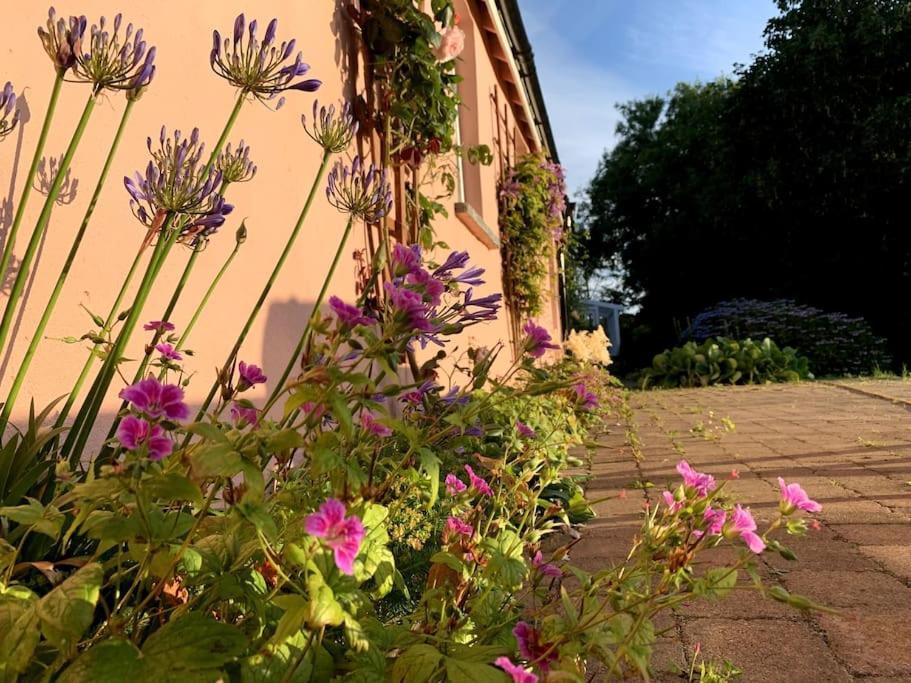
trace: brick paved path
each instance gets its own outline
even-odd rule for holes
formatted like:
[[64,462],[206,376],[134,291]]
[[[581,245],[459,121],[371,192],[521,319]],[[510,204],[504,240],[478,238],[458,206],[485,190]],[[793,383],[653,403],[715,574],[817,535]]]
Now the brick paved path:
[[[778,498],[777,475],[799,483],[825,507],[819,518],[823,527],[805,537],[782,539],[798,556],[799,562],[788,562],[769,553],[762,556],[761,573],[771,582],[840,610],[839,614],[804,614],[768,600],[749,590],[735,591],[722,602],[686,606],[657,626],[671,629],[656,648],[656,680],[680,680],[666,673],[674,665],[685,670],[697,642],[707,658],[731,660],[745,671],[742,680],[780,683],[862,681],[885,683],[911,680],[911,484],[911,382],[847,382],[838,387],[819,383],[634,393],[631,400],[641,441],[642,462],[634,465],[620,424],[606,437],[594,460],[589,493],[594,500],[626,490],[625,498],[614,498],[598,506],[599,517],[591,523],[572,560],[589,570],[623,558],[638,527],[643,494],[654,504],[666,482],[679,479],[673,467],[682,456],[698,469],[726,478],[734,468],[741,476],[730,484],[735,494],[761,519],[773,517]],[[655,483],[653,490],[639,491],[630,485],[639,478]],[[733,419],[735,430],[725,431],[722,418]]]

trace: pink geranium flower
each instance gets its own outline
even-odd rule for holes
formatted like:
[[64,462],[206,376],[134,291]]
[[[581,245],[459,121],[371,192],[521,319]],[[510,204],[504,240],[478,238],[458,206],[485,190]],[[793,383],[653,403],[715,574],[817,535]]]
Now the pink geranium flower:
[[663,491],[662,494],[663,499],[672,514],[678,512],[683,506],[683,502],[676,500],[673,493],[669,491]]
[[524,343],[525,351],[534,358],[540,358],[545,354],[547,350],[558,350],[560,347],[552,342],[552,338],[548,331],[544,328],[529,320],[524,326],[523,330],[527,336]]
[[563,576],[561,569],[554,564],[545,562],[542,553],[539,549],[532,558],[532,565],[535,570],[543,576],[546,576],[554,578],[559,578]]
[[443,534],[447,541],[459,536],[463,536],[470,539],[474,535],[474,530],[473,526],[458,518],[450,516],[447,519]]
[[343,574],[353,575],[353,564],[366,533],[361,520],[354,515],[346,517],[346,509],[343,503],[335,499],[328,499],[320,506],[319,511],[311,514],[306,518],[305,529],[308,534],[321,538],[326,545],[332,548],[336,565]]
[[530,427],[517,419],[516,424],[516,428],[520,436],[527,438],[535,438],[536,434],[535,430]]
[[738,504],[734,508],[728,529],[728,533],[732,535],[739,535],[753,553],[760,553],[765,549],[766,545],[760,536],[755,533],[757,526],[749,510],[743,508]]
[[183,359],[183,357],[170,343],[160,343],[155,346],[155,348],[166,360],[178,361]]
[[707,507],[704,512],[703,517],[708,526],[708,533],[714,535],[721,534],[726,520],[727,514],[724,510]]
[[117,437],[123,448],[129,451],[135,451],[143,446],[147,446],[147,454],[150,460],[159,461],[170,455],[173,450],[173,442],[166,436],[162,427],[156,424],[151,424],[145,420],[130,414],[122,420],[117,430]]
[[370,412],[362,411],[360,417],[360,422],[363,429],[379,437],[383,438],[391,436],[393,432],[390,428],[378,422]]
[[686,486],[695,489],[699,496],[707,496],[709,492],[716,488],[715,478],[712,475],[698,472],[693,469],[686,460],[681,460],[676,467],[677,472],[683,477]]
[[471,487],[480,493],[487,496],[492,496],[493,494],[491,489],[487,482],[482,478],[476,475],[471,466],[466,464],[465,469],[469,477]]
[[171,323],[167,321],[159,321],[155,320],[144,324],[143,328],[147,331],[152,331],[162,333],[175,330],[175,326]]
[[808,497],[808,495],[798,483],[786,484],[783,478],[779,477],[778,481],[781,493],[780,509],[783,514],[787,515],[791,514],[798,509],[808,512],[814,513],[822,511],[822,505]]
[[254,364],[248,364],[241,360],[238,365],[238,374],[239,378],[238,387],[238,391],[242,392],[258,384],[266,383],[267,378],[260,367]]
[[183,402],[184,392],[178,385],[163,384],[151,376],[122,390],[119,395],[122,399],[130,402],[138,410],[153,420],[164,418],[174,421],[186,420],[189,415],[189,407]]
[[258,410],[241,402],[236,401],[231,404],[230,412],[233,423],[238,427],[249,425],[257,426],[259,422],[259,414]]
[[529,661],[537,661],[538,666],[545,674],[549,669],[550,664],[556,657],[556,652],[552,652],[544,658],[544,653],[548,651],[548,647],[540,642],[540,634],[533,626],[523,621],[519,621],[513,630],[513,634],[516,638],[519,652],[522,658]]
[[466,490],[467,488],[466,484],[453,474],[451,473],[445,477],[445,487],[447,492],[450,496],[454,496]]
[[513,683],[538,683],[538,677],[533,673],[515,664],[505,656],[500,656],[494,662],[494,664],[508,674],[512,679]]

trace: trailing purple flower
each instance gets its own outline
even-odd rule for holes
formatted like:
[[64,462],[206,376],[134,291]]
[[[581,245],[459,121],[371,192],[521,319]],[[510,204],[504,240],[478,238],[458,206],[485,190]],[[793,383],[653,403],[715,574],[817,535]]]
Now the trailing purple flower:
[[409,331],[428,333],[434,331],[434,325],[428,317],[430,313],[430,307],[425,303],[422,294],[387,281],[384,285],[388,300],[394,319]]
[[2,90],[0,90],[0,141],[14,130],[19,120],[19,111],[16,105],[17,101],[17,97],[10,82],[6,82]]
[[[297,42],[293,39],[276,44],[277,18],[270,21],[261,40],[257,36],[258,21],[252,20],[247,26],[244,14],[239,14],[235,21],[232,37],[223,39],[218,30],[213,31],[213,46],[210,56],[210,63],[214,72],[241,90],[261,101],[271,100],[288,90],[315,92],[321,85],[321,81],[313,79],[297,80],[309,73],[310,67],[304,63],[300,52],[291,60]],[[285,102],[283,97],[278,100],[277,109]]]
[[354,327],[358,325],[369,325],[375,322],[372,318],[366,315],[359,307],[346,303],[336,296],[330,296],[329,301],[330,307],[336,316],[341,325],[349,327]]
[[314,101],[313,108],[313,121],[309,126],[306,115],[301,115],[302,124],[307,134],[328,153],[338,154],[346,150],[358,130],[359,126],[353,115],[353,111],[349,103],[342,103],[337,111],[335,105],[331,105],[327,108]]
[[108,30],[106,17],[100,17],[98,24],[91,25],[86,51],[82,52],[83,44],[79,43],[73,74],[77,80],[92,83],[96,93],[106,89],[127,91],[135,99],[154,78],[156,47],[147,48],[141,28],[135,31],[132,23],[128,23],[121,37],[120,32],[122,21],[122,15],[117,13],[112,23],[112,30]]
[[260,367],[254,364],[248,364],[241,360],[238,365],[238,373],[239,379],[237,388],[238,392],[243,392],[256,385],[265,383],[267,378]]
[[387,214],[392,206],[392,194],[388,184],[386,171],[377,169],[373,165],[365,166],[360,156],[356,156],[350,166],[338,161],[329,173],[326,193],[329,202],[340,211],[362,219],[369,223],[376,223]]
[[152,331],[161,334],[175,330],[175,327],[173,323],[166,321],[161,321],[155,320],[144,324],[142,328],[146,331]]
[[45,51],[51,59],[58,74],[61,77],[76,64],[87,23],[86,16],[70,16],[67,20],[57,17],[55,9],[51,7],[48,12],[48,18],[46,22],[46,29],[39,27],[38,34]]
[[253,179],[257,171],[257,167],[250,159],[250,148],[242,139],[236,148],[232,149],[232,145],[228,143],[215,162],[215,168],[221,172],[223,183],[242,183]]
[[573,388],[577,403],[583,410],[590,411],[597,409],[599,407],[600,403],[597,396],[593,392],[589,391],[583,383],[578,383]]
[[539,358],[543,356],[547,350],[558,350],[560,347],[552,342],[551,336],[546,329],[529,320],[522,329],[527,335],[524,346],[526,352],[531,356],[535,358]]

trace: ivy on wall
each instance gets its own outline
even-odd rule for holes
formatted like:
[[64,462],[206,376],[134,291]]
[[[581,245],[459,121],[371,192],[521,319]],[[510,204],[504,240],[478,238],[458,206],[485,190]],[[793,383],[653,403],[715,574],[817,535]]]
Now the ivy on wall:
[[515,321],[527,319],[540,313],[546,298],[545,291],[549,261],[564,238],[565,181],[562,167],[549,161],[539,152],[522,156],[513,168],[508,170],[498,189],[505,298]]

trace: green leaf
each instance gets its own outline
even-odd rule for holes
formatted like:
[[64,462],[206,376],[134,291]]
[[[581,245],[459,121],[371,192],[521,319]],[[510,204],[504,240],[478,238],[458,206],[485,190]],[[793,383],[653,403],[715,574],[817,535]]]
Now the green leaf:
[[[431,680],[441,661],[442,655],[436,648],[427,644],[417,644],[410,647],[400,654],[395,663],[392,670],[392,683],[424,683]],[[503,683],[501,679],[498,683]]]
[[445,663],[448,683],[501,683],[505,680],[503,671],[485,663],[447,657]]
[[317,585],[315,589],[311,580],[311,596],[308,607],[307,622],[310,627],[315,629],[325,626],[338,626],[344,622],[346,614],[343,608],[337,601],[331,588],[324,584]]
[[94,683],[121,683],[125,681],[134,681],[141,677],[144,666],[140,658],[140,651],[128,641],[116,639],[103,641],[88,650],[75,660],[60,676],[57,683],[83,683],[87,681]]
[[440,478],[440,460],[433,452],[426,448],[423,448],[418,451],[421,468],[426,475],[430,483],[431,488],[430,495],[427,505],[428,510],[432,509],[436,502],[438,497]]
[[236,452],[230,443],[222,443],[207,447],[193,453],[191,460],[192,471],[195,476],[201,478],[207,478],[219,476],[230,477],[240,472],[243,462],[240,453]]
[[144,489],[153,497],[168,502],[188,501],[201,506],[203,498],[198,486],[185,476],[176,472],[170,472],[161,474],[143,482]]
[[304,439],[295,429],[286,429],[278,432],[269,437],[266,447],[269,453],[273,453],[291,449],[296,449],[304,446]]
[[198,612],[191,612],[185,616],[169,622],[147,639],[142,648],[142,654],[150,670],[175,671],[195,671],[220,667],[240,655],[247,648],[247,640],[243,633],[232,626],[215,621]]
[[90,563],[81,568],[42,598],[37,605],[37,614],[41,623],[41,630],[45,637],[60,650],[68,651],[78,643],[84,633],[92,623],[103,579],[103,569],[99,563]]
[[705,576],[706,584],[705,596],[712,598],[723,598],[733,589],[737,581],[737,570],[726,567],[715,567],[707,571]]
[[39,621],[34,604],[3,595],[0,599],[0,680],[11,681],[16,680],[15,674],[24,670],[29,664],[40,639]]
[[53,505],[44,506],[37,500],[33,498],[27,498],[27,505],[0,507],[0,517],[5,517],[24,526],[28,527],[33,531],[49,536],[54,539],[58,537],[65,519],[63,514]]
[[353,434],[353,420],[351,412],[348,407],[346,399],[344,396],[336,392],[332,392],[329,396],[329,402],[332,413],[339,422],[345,435],[350,438]]
[[201,422],[188,425],[185,429],[191,433],[201,436],[207,441],[224,444],[229,443],[227,435],[214,424]]

